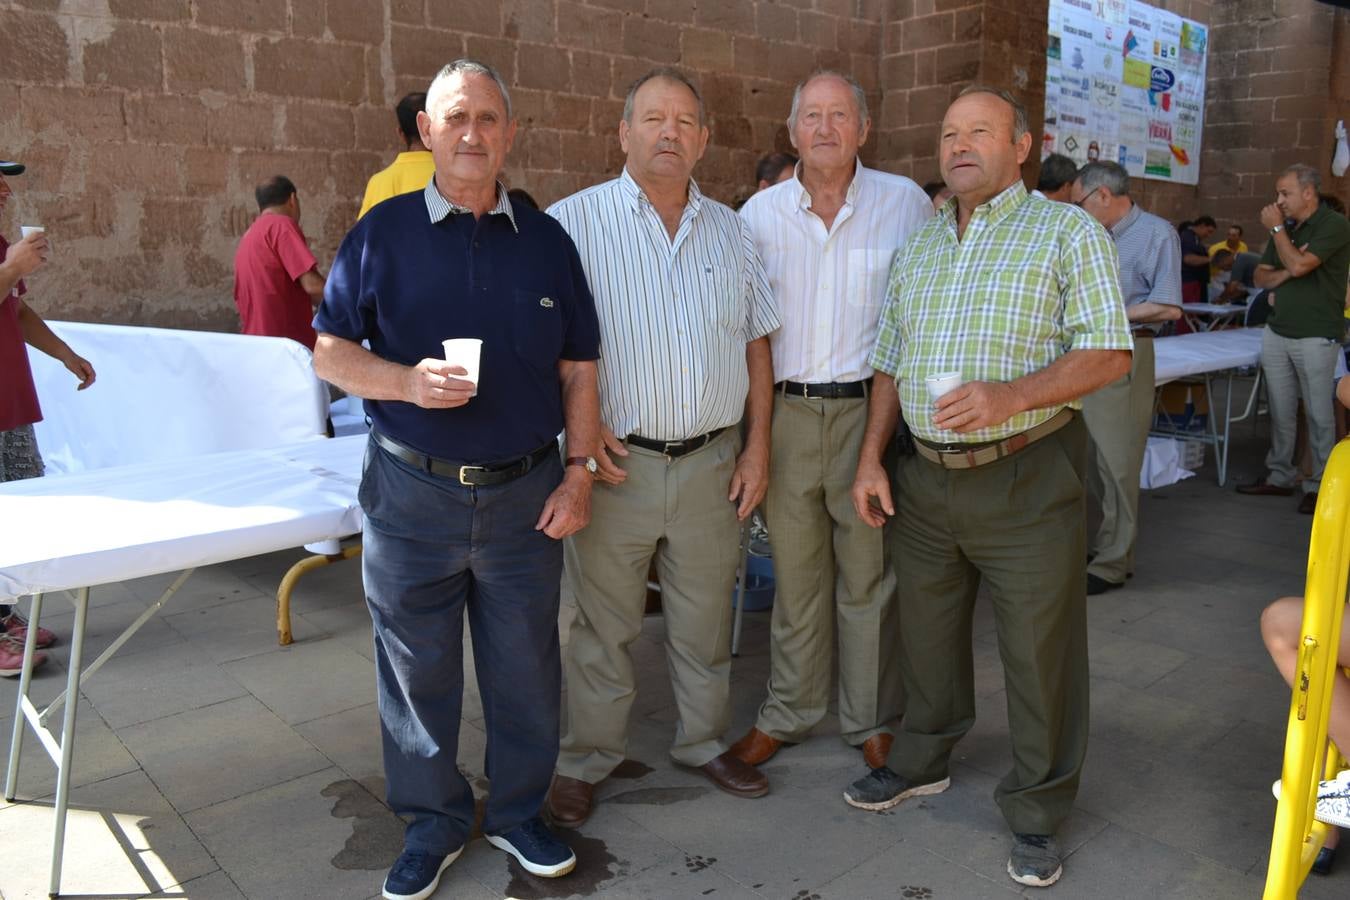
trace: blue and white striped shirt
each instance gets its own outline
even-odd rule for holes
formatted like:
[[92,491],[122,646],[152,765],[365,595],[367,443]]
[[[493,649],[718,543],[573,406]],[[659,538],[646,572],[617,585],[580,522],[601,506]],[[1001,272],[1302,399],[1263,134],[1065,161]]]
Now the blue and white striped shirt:
[[1126,307],[1146,302],[1180,306],[1182,302],[1181,289],[1181,252],[1178,234],[1168,222],[1134,204],[1129,213],[1109,229],[1116,246],[1119,259],[1119,275],[1123,300]]
[[652,440],[679,441],[737,423],[742,417],[749,386],[745,344],[771,333],[781,322],[767,276],[747,226],[730,208],[703,196],[691,179],[688,201],[672,242],[657,211],[625,168],[620,177],[565,198],[548,209],[575,242],[596,303],[601,332],[599,379],[602,422],[621,438],[632,433]]

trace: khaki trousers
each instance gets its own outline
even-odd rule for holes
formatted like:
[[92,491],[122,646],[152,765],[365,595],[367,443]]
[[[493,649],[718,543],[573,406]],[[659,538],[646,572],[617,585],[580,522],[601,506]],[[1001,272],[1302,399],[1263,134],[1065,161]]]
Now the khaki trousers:
[[1014,833],[1053,834],[1072,808],[1087,746],[1089,705],[1084,564],[1085,534],[1083,491],[1086,430],[1077,416],[1068,425],[1010,457],[974,469],[949,471],[919,456],[901,458],[897,476],[898,521],[892,533],[899,583],[901,665],[907,694],[905,714],[889,766],[915,783],[927,784],[948,776],[950,751],[974,723],[972,609],[981,579],[990,587],[1003,668],[1014,766],[995,789],[995,798]]
[[836,630],[838,635],[839,713],[841,737],[855,745],[884,730],[903,711],[903,691],[895,649],[899,635],[893,570],[882,529],[873,529],[860,520],[853,508],[850,494],[867,417],[867,399],[809,399],[778,394],[774,398],[771,475],[764,510],[774,553],[775,597],[771,621],[771,666],[767,695],[757,717],[757,728],[778,740],[799,741],[827,714]]
[[1120,379],[1083,398],[1083,420],[1089,435],[1089,458],[1095,463],[1089,467],[1088,489],[1102,511],[1102,522],[1089,543],[1089,553],[1094,557],[1086,571],[1114,584],[1124,583],[1134,564],[1134,547],[1138,531],[1138,503],[1141,469],[1153,411],[1155,392],[1154,339],[1136,336],[1131,371]]
[[669,670],[680,718],[670,756],[678,763],[698,768],[726,751],[722,738],[729,724],[729,703],[731,603],[739,560],[739,523],[727,494],[741,440],[734,426],[700,449],[675,459],[630,445],[628,458],[612,457],[629,475],[619,486],[595,483],[590,524],[565,542],[564,572],[578,605],[566,653],[567,723],[556,769],[560,774],[594,784],[602,780],[626,757],[628,721],[637,690],[629,646],[641,633],[649,565],[655,556],[662,596]]

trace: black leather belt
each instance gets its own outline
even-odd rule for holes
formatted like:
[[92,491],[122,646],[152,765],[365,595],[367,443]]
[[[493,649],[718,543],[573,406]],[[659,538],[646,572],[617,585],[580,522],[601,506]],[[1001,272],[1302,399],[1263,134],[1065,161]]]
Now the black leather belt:
[[801,383],[789,381],[780,382],[775,386],[776,390],[786,395],[802,397],[808,399],[854,399],[866,397],[873,379],[869,378],[862,381],[837,383]]
[[431,474],[458,480],[460,484],[468,486],[488,486],[506,483],[525,475],[552,453],[557,454],[557,441],[550,441],[525,456],[511,462],[490,466],[466,465],[429,456],[413,450],[382,434],[372,430],[371,434],[376,443],[386,451],[406,463]]
[[635,446],[661,453],[671,458],[679,457],[704,447],[719,435],[727,429],[723,427],[699,436],[681,441],[659,441],[647,439],[636,435],[629,435],[624,441]]

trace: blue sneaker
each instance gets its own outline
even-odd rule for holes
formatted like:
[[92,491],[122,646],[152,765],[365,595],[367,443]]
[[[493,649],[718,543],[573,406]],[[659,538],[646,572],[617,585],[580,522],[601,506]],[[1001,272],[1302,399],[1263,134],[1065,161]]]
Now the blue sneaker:
[[424,900],[436,891],[442,873],[459,857],[463,850],[462,846],[450,854],[443,856],[415,850],[405,849],[395,862],[385,880],[382,895],[385,900]]
[[512,855],[528,873],[543,877],[559,877],[572,871],[576,864],[576,856],[568,846],[557,839],[544,824],[541,818],[536,817],[503,834],[486,836],[487,841],[494,846]]

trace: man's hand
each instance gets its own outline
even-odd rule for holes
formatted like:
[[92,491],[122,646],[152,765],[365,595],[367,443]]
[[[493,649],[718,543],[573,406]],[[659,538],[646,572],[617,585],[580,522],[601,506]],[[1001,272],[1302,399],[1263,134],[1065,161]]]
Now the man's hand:
[[855,511],[861,520],[870,527],[877,528],[885,524],[887,517],[895,515],[889,480],[881,463],[876,461],[864,462],[860,461],[851,491],[852,500]]
[[621,441],[608,426],[602,424],[600,429],[602,445],[596,454],[597,470],[595,478],[607,484],[616,485],[623,483],[627,477],[627,472],[615,464],[610,456],[611,453],[618,456],[627,457],[629,452]]
[[1010,384],[1002,382],[975,382],[966,383],[942,396],[936,402],[937,411],[933,415],[933,423],[940,428],[961,433],[965,433],[1000,425],[1022,410],[1015,390]]
[[548,537],[559,540],[578,532],[588,524],[590,517],[590,503],[593,480],[589,472],[579,466],[568,466],[562,482],[547,498],[535,527],[537,531],[542,530]]
[[96,378],[95,370],[87,360],[73,353],[61,359],[62,364],[80,381],[76,390],[83,390],[93,384]]
[[747,446],[738,457],[730,483],[728,500],[737,503],[737,520],[744,522],[763,499],[767,491],[769,454],[766,447]]
[[1260,215],[1260,222],[1268,229],[1270,229],[1283,224],[1285,220],[1284,214],[1277,204],[1269,204],[1262,208]]
[[442,409],[459,407],[469,402],[476,387],[473,382],[450,377],[454,375],[466,375],[467,371],[463,367],[451,365],[444,360],[426,358],[405,372],[404,399],[420,407],[428,409]]
[[20,277],[26,277],[46,263],[49,253],[49,245],[45,233],[35,233],[20,241],[9,245],[4,258],[5,264],[12,266]]

